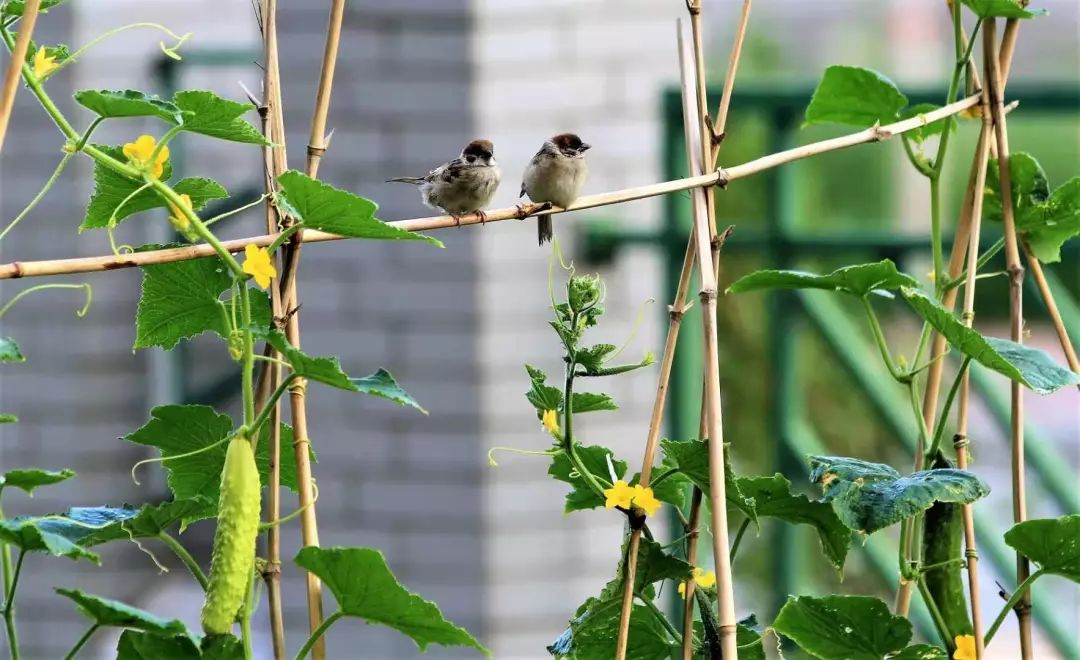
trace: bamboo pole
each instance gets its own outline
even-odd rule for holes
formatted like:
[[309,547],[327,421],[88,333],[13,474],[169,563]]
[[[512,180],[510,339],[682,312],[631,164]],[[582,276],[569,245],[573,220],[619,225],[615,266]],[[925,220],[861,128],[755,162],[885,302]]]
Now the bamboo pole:
[[0,151],[3,145],[13,108],[23,65],[25,61],[32,35],[38,16],[41,0],[26,0],[19,28],[18,36],[5,72],[2,91],[0,91]]
[[[985,72],[995,131],[1005,242],[1006,263],[1009,276],[1010,340],[1021,344],[1023,337],[1023,325],[1022,288],[1025,267],[1021,264],[1012,199],[1012,186],[1009,159],[1008,133],[1000,87],[1001,83],[1000,64],[996,48],[996,20],[986,20],[983,28]],[[1027,519],[1024,456],[1024,427],[1023,391],[1019,383],[1011,382],[1011,404],[1012,488],[1014,523],[1022,522]],[[1016,607],[1020,635],[1021,657],[1025,660],[1033,658],[1031,631],[1031,593],[1029,589],[1020,600]],[[1023,583],[1031,573],[1028,561],[1022,554],[1017,553],[1017,584]]]
[[[728,552],[728,537],[722,424],[716,319],[717,292],[715,272],[711,257],[711,237],[705,192],[699,188],[693,191],[694,229],[699,274],[701,283],[699,297],[702,307],[706,385],[709,451],[710,501],[714,561],[717,578],[718,606],[718,625],[723,656],[733,659],[737,655],[735,610],[733,583]],[[701,123],[695,126],[694,118],[699,117],[690,77],[693,58],[683,42],[681,23],[679,27],[680,59],[682,74],[684,125],[688,153],[699,156],[705,137]],[[704,163],[698,159],[691,173],[703,171]]]
[[[259,109],[264,134],[274,146],[264,147],[264,188],[268,195],[265,206],[265,220],[268,233],[276,233],[280,227],[280,218],[269,194],[276,192],[276,178],[287,169],[287,160],[280,89],[280,73],[277,42],[276,17],[277,0],[261,0],[259,15],[264,44],[264,73],[263,88],[264,100]],[[273,525],[267,530],[267,564],[263,576],[267,588],[268,612],[274,658],[280,660],[286,657],[286,653],[281,586],[281,526]],[[280,432],[280,401],[275,401],[268,423],[270,467],[268,490],[269,520],[279,520],[281,507],[280,476],[281,471]],[[256,409],[265,406],[271,392],[277,387],[282,375],[280,364],[268,362],[260,376],[256,397]],[[279,278],[274,277],[269,286],[273,319],[282,318],[283,312]],[[281,358],[268,344],[266,353],[272,358]]]
[[[957,114],[978,103],[978,96],[974,95],[917,117],[798,147],[758,158],[742,164],[701,175],[581,197],[569,207],[538,210],[535,215],[560,213],[615,204],[708,186],[721,185],[757,174],[788,163],[856,145],[882,141],[940,119]],[[8,263],[0,265],[0,279],[7,279],[114,270],[207,257],[215,254],[214,249],[204,243],[187,246],[120,255]],[[459,225],[451,216],[432,216],[396,221],[387,224],[412,232],[454,228]],[[226,249],[234,253],[243,251],[247,244],[266,247],[276,238],[276,233],[221,242]],[[485,218],[488,223],[522,218],[522,211],[517,206],[488,211]],[[304,231],[303,242],[307,243],[340,240],[346,237],[309,229]],[[472,214],[461,218],[461,226],[481,224],[479,216]],[[525,205],[526,210],[539,209],[542,205]]]
[[1035,256],[1027,242],[1023,240],[1022,245],[1027,263],[1039,290],[1070,368],[1074,373],[1080,373],[1080,361],[1073,346],[1051,290],[1043,272],[1041,264]]

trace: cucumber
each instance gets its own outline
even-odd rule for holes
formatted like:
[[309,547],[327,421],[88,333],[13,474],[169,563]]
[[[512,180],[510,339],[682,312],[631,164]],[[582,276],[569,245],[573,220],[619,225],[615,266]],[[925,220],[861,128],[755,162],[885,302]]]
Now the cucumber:
[[[936,502],[925,514],[923,541],[923,564],[927,566],[964,557],[964,546],[962,508],[961,504]],[[973,630],[969,615],[967,595],[962,575],[963,566],[958,562],[930,569],[923,576],[929,592],[939,609],[951,636],[972,634]],[[931,468],[954,467],[939,453]],[[954,650],[954,639],[947,641],[950,653]]]
[[201,615],[203,631],[208,634],[223,634],[229,631],[244,603],[254,566],[254,555],[260,519],[261,498],[259,476],[251,444],[246,438],[239,435],[230,441],[222,472],[217,526],[214,538],[211,568],[206,596]]

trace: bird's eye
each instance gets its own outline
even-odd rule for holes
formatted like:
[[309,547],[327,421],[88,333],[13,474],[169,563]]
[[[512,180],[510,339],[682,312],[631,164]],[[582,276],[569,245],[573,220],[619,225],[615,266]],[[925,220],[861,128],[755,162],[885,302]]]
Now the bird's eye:
[[475,162],[476,158],[476,157],[471,155],[466,157],[467,162],[471,163]]

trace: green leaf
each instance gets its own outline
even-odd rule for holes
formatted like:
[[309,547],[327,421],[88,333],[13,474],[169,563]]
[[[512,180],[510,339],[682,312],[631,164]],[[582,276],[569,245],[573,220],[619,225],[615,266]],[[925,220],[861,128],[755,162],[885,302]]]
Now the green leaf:
[[312,380],[340,389],[372,395],[387,399],[399,404],[411,406],[423,413],[428,414],[410,395],[401,388],[390,373],[384,369],[380,369],[374,374],[361,378],[351,378],[342,370],[338,357],[313,357],[294,347],[290,344],[284,334],[277,330],[266,332],[259,332],[261,336],[288,361],[294,372],[300,376]]
[[573,393],[572,398],[572,410],[574,414],[596,411],[611,410],[618,410],[618,406],[608,394],[600,393]]
[[55,592],[74,601],[78,610],[97,625],[107,627],[118,627],[139,630],[160,635],[182,635],[187,633],[187,629],[182,622],[176,619],[166,620],[143,610],[118,601],[88,594],[78,590],[56,588]]
[[13,339],[0,337],[0,363],[19,363],[27,361],[19,347]]
[[[567,494],[564,512],[569,513],[576,510],[582,510],[605,506],[605,499],[591,489],[583,477],[578,474],[570,460],[565,453],[554,454],[552,463],[547,472],[556,479],[572,485],[574,490]],[[577,445],[574,451],[581,463],[591,474],[602,476],[605,480],[609,479],[608,457],[610,456],[617,480],[623,478],[627,471],[627,462],[615,458],[610,448],[598,445],[590,446]]]
[[609,354],[614,352],[617,348],[614,344],[602,344],[580,349],[576,354],[577,363],[588,373],[595,373],[599,371],[603,368],[603,362]]
[[164,658],[171,660],[200,660],[201,656],[199,649],[189,637],[180,635],[171,637],[165,637],[155,634],[130,630],[125,630],[120,636],[117,646],[117,660],[160,660]]
[[[1009,157],[1010,185],[1012,192],[1014,216],[1018,230],[1039,223],[1043,206],[1050,196],[1049,184],[1044,170],[1037,160],[1028,153],[1018,152]],[[1002,222],[1003,214],[1000,187],[1000,173],[998,160],[992,159],[988,166],[984,198],[984,215],[987,219]]]
[[1047,14],[1046,10],[1028,10],[1016,0],[960,0],[978,16],[985,19],[998,17],[1005,18],[1027,19]]
[[64,556],[74,560],[84,558],[96,563],[100,563],[98,555],[84,548],[61,535],[49,531],[42,526],[40,518],[15,518],[0,520],[0,540],[10,544],[25,552],[41,552],[50,554],[54,556]]
[[769,477],[757,477],[737,478],[736,482],[744,497],[754,500],[757,517],[772,517],[793,524],[805,524],[814,528],[818,535],[823,553],[836,569],[842,573],[852,538],[851,532],[840,520],[829,504],[812,501],[803,495],[793,495],[790,490],[791,482],[779,473]]
[[271,145],[259,131],[241,116],[256,109],[250,103],[240,103],[223,98],[210,91],[200,90],[185,90],[176,93],[172,102],[183,112],[182,130],[197,133],[224,140],[261,145]]
[[[79,232],[94,228],[106,228],[115,212],[117,224],[125,218],[138,212],[166,206],[164,202],[155,191],[148,187],[135,193],[146,185],[142,179],[130,178],[111,169],[95,160],[94,171],[94,188],[89,201],[84,219],[79,228]],[[92,145],[105,154],[126,163],[128,158],[123,154],[123,146]],[[168,181],[172,175],[172,162],[165,161],[160,181]]]
[[[150,421],[124,438],[129,441],[158,448],[166,458],[202,449],[232,434],[232,420],[227,415],[218,414],[212,407],[201,405],[166,405],[152,408]],[[196,513],[186,514],[182,519],[184,524],[214,515],[218,503],[221,473],[228,443],[223,443],[216,447],[184,458],[175,458],[164,463],[169,487],[176,500],[190,500],[203,496],[207,502],[206,508]],[[269,456],[268,427],[264,427],[256,451],[256,459],[262,484],[267,484],[269,472]],[[294,461],[281,461],[281,484],[295,492],[297,485]],[[292,432],[288,426],[282,425],[282,446],[291,446]]]
[[36,487],[59,483],[75,476],[75,472],[68,469],[57,471],[35,469],[18,469],[9,471],[0,476],[0,488],[7,487],[18,487],[30,495]]
[[1004,538],[1007,544],[1039,566],[1042,571],[1064,577],[1080,584],[1080,514],[1072,514],[1053,519],[1041,519],[1029,520],[1015,525],[1005,534]]
[[829,660],[840,658],[847,660],[880,660],[888,654],[903,649],[912,636],[912,625],[907,619],[891,614],[887,605],[879,599],[865,596],[848,596],[833,595],[820,598],[801,596],[790,596],[772,625],[775,630],[794,641],[804,651],[814,657]]
[[[919,127],[904,134],[909,139],[919,144],[921,144],[931,137],[941,134],[950,124],[948,118],[927,123]],[[929,103],[921,103],[904,109],[900,114],[900,119],[904,119],[913,118],[940,109],[941,106]]]
[[948,660],[949,656],[944,649],[927,644],[914,644],[906,647],[899,652],[895,654],[888,656],[888,660]]
[[914,311],[946,338],[950,345],[986,367],[1022,384],[1040,394],[1049,394],[1065,386],[1080,383],[1080,376],[1057,364],[1051,357],[1041,350],[1002,339],[985,337],[965,325],[950,312],[937,302],[918,290],[903,288],[901,292]]
[[372,201],[321,182],[292,169],[278,177],[286,203],[303,219],[304,226],[339,235],[357,238],[384,240],[421,240],[442,247],[442,243],[436,239],[390,225],[374,217],[378,206]]
[[824,275],[792,270],[759,270],[741,278],[727,288],[727,293],[738,293],[766,289],[804,289],[808,288],[840,291],[858,296],[864,296],[873,291],[893,290],[905,287],[917,287],[918,283],[911,277],[898,271],[892,260],[886,259],[879,262],[846,266]]
[[811,481],[822,485],[823,495],[822,501],[830,503],[840,520],[851,529],[869,534],[906,519],[930,508],[934,502],[970,503],[989,494],[989,488],[970,472],[949,468],[924,470],[904,477],[888,466],[845,457],[811,456]]
[[374,374],[364,377],[350,379],[358,392],[387,399],[401,405],[413,407],[425,414],[429,413],[409,394],[403,390],[393,377],[387,370],[380,368]]
[[367,548],[331,548],[305,547],[296,555],[295,563],[320,578],[333,594],[344,615],[363,618],[368,624],[379,623],[392,628],[411,638],[423,652],[431,643],[446,646],[469,646],[489,656],[491,654],[464,629],[444,619],[438,607],[404,588],[397,580],[379,551]]
[[1080,177],[1074,177],[1057,188],[1040,208],[1040,213],[1027,220],[1027,224],[1017,227],[1038,259],[1044,263],[1055,263],[1061,260],[1060,250],[1064,243],[1080,234]]
[[156,117],[175,124],[180,122],[180,109],[175,105],[156,96],[133,90],[114,91],[110,90],[81,90],[74,94],[75,101],[103,118],[144,117]]
[[[22,16],[25,10],[26,0],[9,0],[0,7],[0,16]],[[64,2],[66,0],[42,0],[39,7],[39,13],[47,13],[48,10]]]
[[178,524],[203,517],[208,510],[213,511],[217,503],[201,496],[197,496],[191,499],[170,501],[157,504],[146,504],[138,508],[127,505],[120,507],[73,507],[61,516],[54,516],[41,523],[42,527],[68,537],[72,541],[87,547],[114,540],[132,540],[142,538],[154,538]]
[[562,410],[563,392],[558,388],[546,384],[546,374],[542,371],[529,365],[525,365],[531,381],[531,388],[526,394],[526,398],[536,409],[541,414],[547,410]]
[[814,93],[806,112],[804,125],[820,123],[836,123],[867,127],[877,124],[885,124],[895,121],[899,112],[909,102],[892,81],[876,71],[859,67],[834,65],[828,67]]
[[6,413],[0,413],[0,424],[13,423],[17,423],[19,418],[15,415]]
[[201,660],[245,660],[245,655],[242,640],[230,634],[223,635],[210,635],[203,638],[200,646]]
[[226,266],[216,257],[142,266],[142,291],[137,310],[134,349],[157,346],[170,351],[180,340],[193,337],[211,329],[225,338],[228,333],[226,320],[230,312],[219,296],[232,285],[232,278]]
[[[701,490],[707,499],[710,493],[708,440],[702,441],[695,440],[679,441],[665,439],[660,442],[666,461],[675,466],[693,483]],[[757,519],[754,500],[744,495],[731,467],[730,460],[725,460],[725,493],[728,504],[735,507],[756,523]],[[729,453],[725,446],[725,457]]]

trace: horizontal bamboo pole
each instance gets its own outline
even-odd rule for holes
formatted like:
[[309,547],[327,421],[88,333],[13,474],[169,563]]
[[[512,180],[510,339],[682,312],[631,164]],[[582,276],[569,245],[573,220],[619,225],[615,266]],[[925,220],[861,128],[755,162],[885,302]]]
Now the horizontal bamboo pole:
[[[714,185],[726,186],[730,181],[747,177],[791,162],[861,144],[882,141],[940,119],[954,115],[978,104],[980,95],[976,94],[916,117],[797,147],[758,158],[743,164],[701,175],[581,197],[568,208],[547,208],[534,204],[488,211],[485,218],[488,223],[526,217],[525,210],[531,215],[548,215],[609,205]],[[206,243],[188,246],[120,255],[6,263],[0,266],[0,279],[47,276],[113,270],[213,256],[215,250]],[[395,221],[387,224],[412,232],[454,228],[459,222],[450,216],[434,216]],[[222,242],[229,252],[241,252],[249,244],[266,247],[275,239],[276,235],[270,234]],[[303,243],[342,240],[342,236],[310,229],[303,232]],[[460,225],[474,225],[482,222],[478,215],[472,214],[460,218]]]

